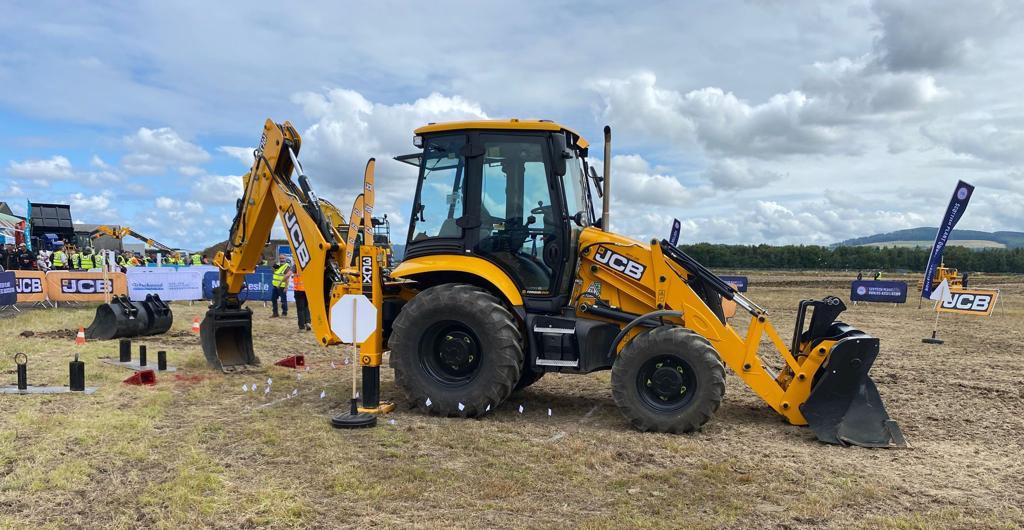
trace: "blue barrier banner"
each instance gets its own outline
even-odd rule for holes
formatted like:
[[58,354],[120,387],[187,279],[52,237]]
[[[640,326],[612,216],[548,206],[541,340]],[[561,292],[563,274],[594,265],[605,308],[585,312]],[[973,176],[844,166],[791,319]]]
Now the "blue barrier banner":
[[908,286],[906,282],[897,281],[867,280],[856,280],[851,283],[850,301],[857,301],[878,302],[895,303],[905,303],[908,295]]
[[720,274],[719,278],[726,283],[733,285],[735,289],[739,292],[746,292],[748,287],[748,278],[745,276],[721,276]]
[[17,301],[16,277],[14,272],[2,272],[0,275],[0,307],[14,305]]
[[[240,301],[271,301],[273,271],[268,267],[257,267],[256,272],[246,275],[243,288],[239,294]],[[204,274],[202,280],[202,290],[204,299],[212,299],[214,289],[220,285],[219,271],[211,271]],[[290,283],[286,296],[288,301],[294,301],[294,292]]]
[[975,187],[959,180],[936,235],[925,272],[921,297],[929,298],[932,291],[932,283],[937,267],[941,264],[944,248],[953,229],[962,216],[973,193]]

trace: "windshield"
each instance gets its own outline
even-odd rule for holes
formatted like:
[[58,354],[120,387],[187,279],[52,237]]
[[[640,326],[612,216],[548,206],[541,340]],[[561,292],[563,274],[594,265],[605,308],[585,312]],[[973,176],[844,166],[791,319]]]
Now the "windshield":
[[573,157],[566,160],[566,171],[564,176],[562,177],[568,216],[575,221],[579,212],[579,226],[584,227],[592,224],[592,211],[586,177],[581,163],[581,159],[576,157],[575,149],[573,151]]
[[429,139],[424,147],[422,158],[422,169],[410,226],[410,241],[439,237],[448,238],[460,238],[462,233],[455,220],[463,216],[463,191],[465,179],[465,164],[460,152],[465,143],[464,136],[443,136]]

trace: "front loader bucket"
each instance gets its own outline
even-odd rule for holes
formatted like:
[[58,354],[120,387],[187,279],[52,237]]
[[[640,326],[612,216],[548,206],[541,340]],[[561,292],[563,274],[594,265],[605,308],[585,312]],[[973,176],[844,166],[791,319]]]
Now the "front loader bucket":
[[162,334],[169,330],[173,323],[173,315],[170,306],[163,302],[158,295],[152,294],[148,294],[143,304],[144,309],[149,319],[149,328],[142,333],[145,335],[155,335]]
[[799,408],[820,441],[827,443],[868,447],[906,447],[906,441],[897,423],[889,417],[874,382],[868,373],[879,352],[879,339],[858,333],[853,336],[841,339],[832,347],[827,363],[820,369],[808,398]]
[[244,370],[261,364],[254,352],[252,338],[252,311],[247,308],[243,309],[210,309],[199,327],[203,351],[209,365],[227,372]]
[[112,298],[111,303],[98,305],[94,320],[85,331],[86,337],[90,339],[108,340],[116,338],[138,336],[144,334],[151,327],[150,318],[142,302],[133,302],[124,296]]

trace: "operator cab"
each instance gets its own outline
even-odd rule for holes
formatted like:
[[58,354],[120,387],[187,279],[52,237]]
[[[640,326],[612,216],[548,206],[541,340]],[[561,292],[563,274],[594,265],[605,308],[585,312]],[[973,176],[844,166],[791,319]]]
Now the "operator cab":
[[419,177],[410,221],[405,258],[444,254],[477,256],[501,268],[517,284],[528,310],[555,312],[566,305],[576,263],[576,248],[580,231],[595,222],[586,158],[589,144],[576,133],[553,122],[541,120],[509,120],[433,124],[416,130],[414,144],[423,151],[395,158],[419,168]]

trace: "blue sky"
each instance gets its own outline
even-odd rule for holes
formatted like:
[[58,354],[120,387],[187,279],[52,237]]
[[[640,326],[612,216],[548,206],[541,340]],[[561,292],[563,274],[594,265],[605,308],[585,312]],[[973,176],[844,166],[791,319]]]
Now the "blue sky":
[[125,224],[168,244],[195,249],[225,238],[247,152],[257,142],[263,119],[291,120],[304,135],[303,161],[319,193],[348,210],[367,157],[378,158],[378,212],[387,212],[402,235],[415,175],[389,157],[411,151],[411,129],[432,120],[511,117],[556,119],[597,141],[605,123],[614,127],[615,228],[638,237],[664,236],[674,216],[683,220],[682,240],[739,243],[828,243],[881,231],[936,224],[958,177],[979,186],[962,228],[1020,230],[1024,227],[1024,115],[1018,89],[1024,78],[1022,7],[1018,2],[881,0],[832,2],[613,2],[429,3],[304,3],[288,10],[279,3],[243,2],[12,2],[0,26],[0,201],[69,202],[78,221]]

